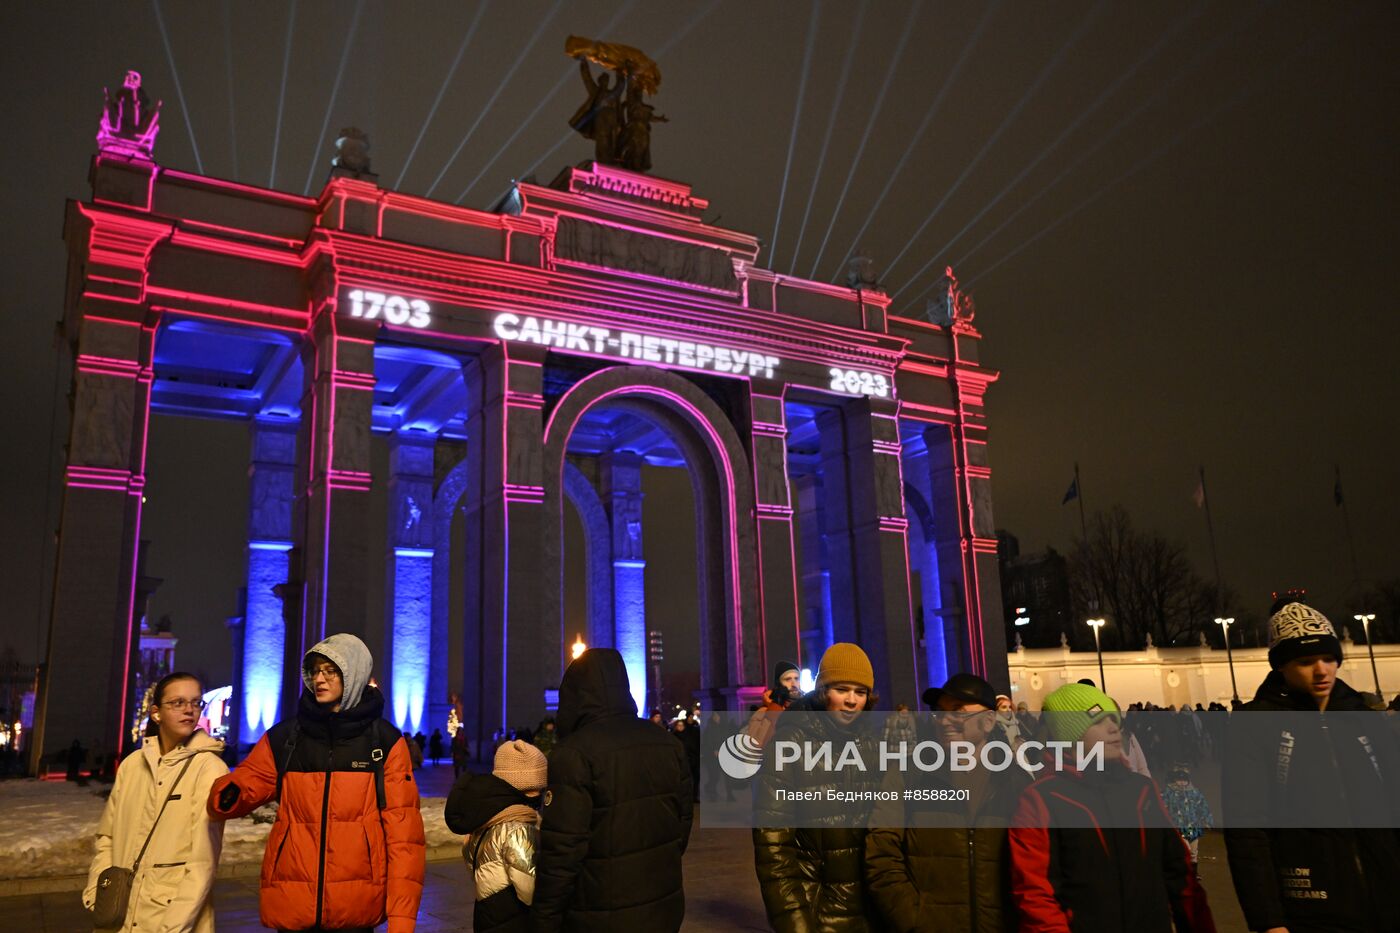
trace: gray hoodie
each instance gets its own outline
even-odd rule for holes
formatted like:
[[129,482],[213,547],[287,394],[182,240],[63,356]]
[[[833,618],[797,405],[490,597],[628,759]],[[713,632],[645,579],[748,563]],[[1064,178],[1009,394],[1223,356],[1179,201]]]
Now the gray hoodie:
[[307,689],[314,695],[314,683],[311,675],[307,670],[306,658],[315,653],[327,658],[339,668],[342,675],[343,695],[339,705],[342,710],[351,710],[359,703],[364,689],[368,683],[372,667],[372,654],[360,638],[348,633],[341,633],[330,636],[312,647],[303,658],[302,679]]

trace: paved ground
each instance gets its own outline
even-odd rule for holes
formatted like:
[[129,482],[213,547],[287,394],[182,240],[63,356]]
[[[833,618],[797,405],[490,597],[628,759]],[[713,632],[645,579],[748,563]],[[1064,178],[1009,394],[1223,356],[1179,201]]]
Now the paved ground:
[[[745,830],[701,828],[696,829],[685,859],[687,916],[684,928],[689,933],[730,933],[734,931],[763,931],[768,929],[754,876],[750,834]],[[418,927],[419,933],[443,933],[471,930],[472,892],[462,861],[430,862]],[[92,928],[75,892],[0,898],[0,930],[4,933],[84,933]],[[1220,837],[1213,834],[1203,840],[1201,871],[1221,933],[1245,933],[1246,928],[1233,895]],[[256,876],[218,881],[215,888],[218,933],[257,933],[264,929],[258,921]],[[426,769],[420,781],[426,795],[444,795],[451,782],[450,768]]]

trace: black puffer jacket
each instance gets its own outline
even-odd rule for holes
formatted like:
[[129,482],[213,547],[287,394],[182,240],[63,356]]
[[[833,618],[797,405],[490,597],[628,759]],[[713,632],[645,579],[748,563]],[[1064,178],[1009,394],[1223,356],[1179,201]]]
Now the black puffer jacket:
[[[1276,670],[1266,678],[1253,700],[1231,719],[1224,816],[1227,851],[1236,892],[1251,930],[1287,927],[1291,932],[1388,933],[1400,930],[1394,899],[1400,888],[1400,831],[1393,828],[1318,828],[1316,815],[1320,809],[1339,826],[1382,822],[1376,815],[1388,814],[1390,827],[1400,826],[1400,752],[1385,717],[1368,710],[1358,692],[1337,679],[1324,714],[1309,695],[1292,692]],[[1253,716],[1257,712],[1308,714],[1304,716]],[[1313,823],[1310,828],[1271,828],[1290,825]]]
[[[865,896],[865,828],[847,828],[866,825],[874,804],[852,804],[839,819],[832,817],[832,804],[805,806],[799,802],[779,799],[779,787],[813,791],[824,797],[827,791],[859,793],[878,789],[878,770],[867,774],[851,768],[819,775],[810,774],[798,783],[783,783],[771,767],[765,769],[756,794],[754,841],[756,871],[770,924],[777,933],[860,933],[881,929]],[[866,727],[866,717],[859,717],[848,727],[841,727],[833,716],[818,715],[818,693],[795,702],[789,709],[807,715],[783,715],[767,752],[771,756],[779,740],[815,746],[830,740],[839,752],[847,741],[857,741],[864,762],[879,762],[878,737]]]
[[549,758],[549,785],[545,798],[531,922],[535,931],[644,931],[658,933],[679,930],[684,914],[682,859],[692,825],[693,791],[686,753],[676,738],[637,717],[621,655],[613,649],[591,649],[570,665],[561,682],[557,723],[560,739]]

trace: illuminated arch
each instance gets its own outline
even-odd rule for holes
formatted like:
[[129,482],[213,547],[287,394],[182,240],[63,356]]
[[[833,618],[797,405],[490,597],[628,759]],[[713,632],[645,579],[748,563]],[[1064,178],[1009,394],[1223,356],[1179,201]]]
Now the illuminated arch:
[[[700,529],[701,593],[701,681],[704,688],[763,683],[763,653],[756,568],[753,480],[748,458],[736,429],[716,403],[695,385],[677,374],[649,367],[623,366],[599,370],[574,385],[560,399],[549,415],[544,438],[544,539],[546,549],[556,548],[557,585],[545,587],[544,605],[546,657],[552,649],[564,664],[562,639],[563,517],[565,456],[571,434],[585,414],[598,407],[629,411],[663,428],[685,456],[693,483]],[[629,668],[645,666],[645,658],[629,659]],[[707,572],[718,566],[723,573]]]

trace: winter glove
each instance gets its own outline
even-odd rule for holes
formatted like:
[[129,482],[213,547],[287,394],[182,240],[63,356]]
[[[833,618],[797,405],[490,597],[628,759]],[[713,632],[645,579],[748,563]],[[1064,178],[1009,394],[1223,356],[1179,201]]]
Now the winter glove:
[[238,801],[240,794],[240,788],[236,783],[230,782],[220,793],[218,801],[218,806],[221,811],[227,811],[232,809]]

